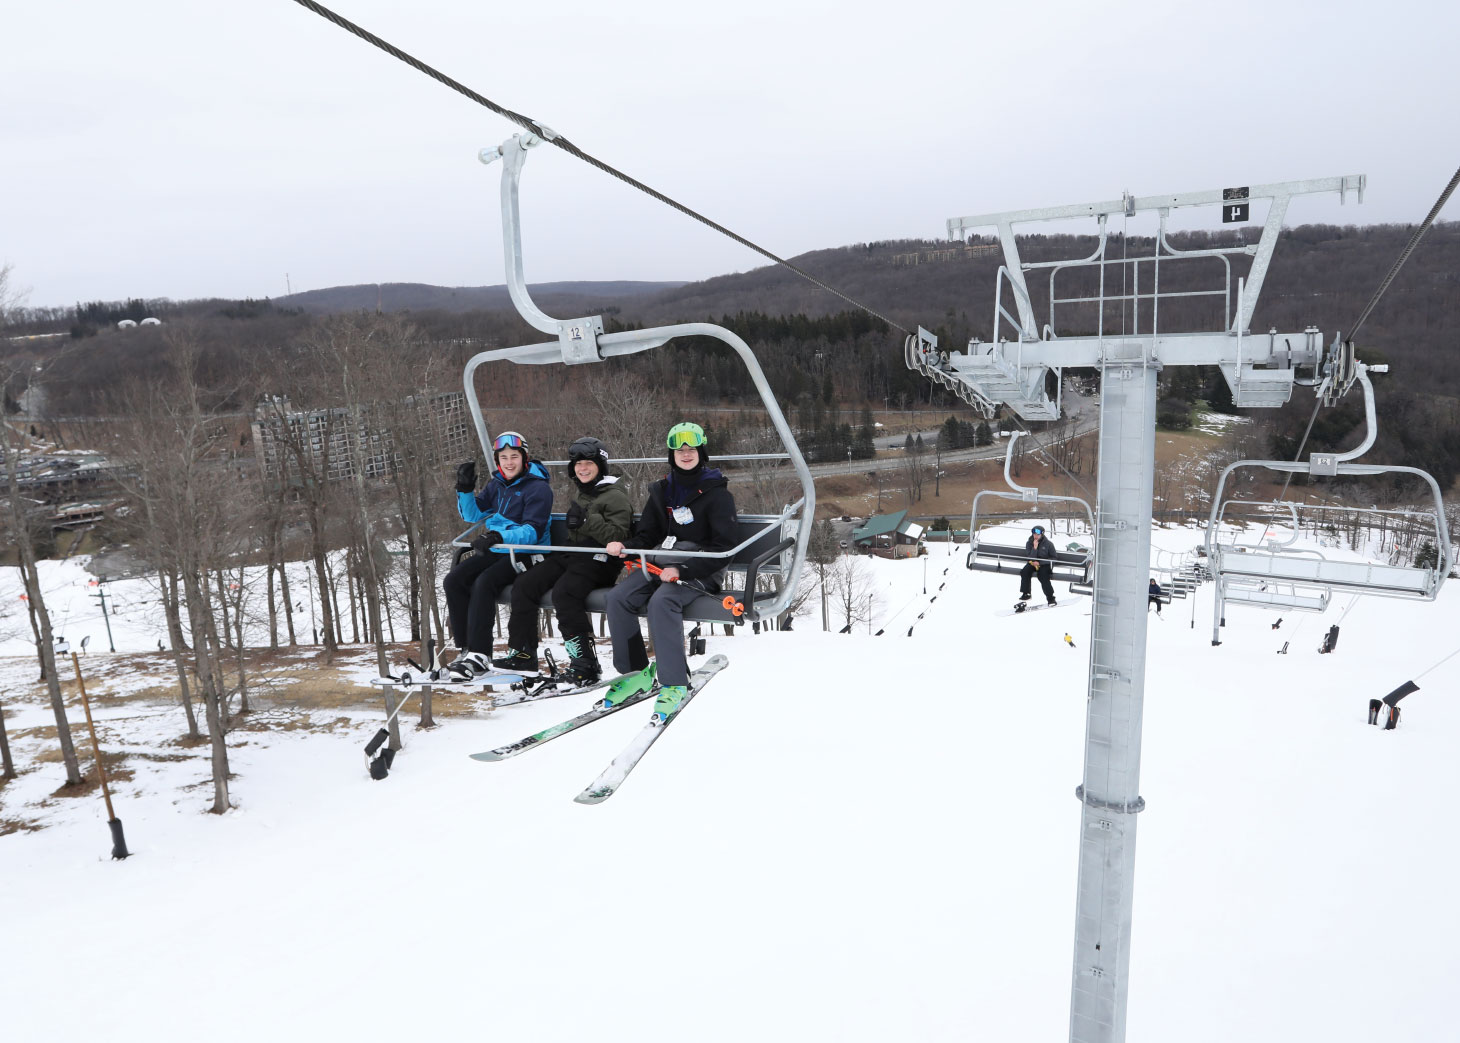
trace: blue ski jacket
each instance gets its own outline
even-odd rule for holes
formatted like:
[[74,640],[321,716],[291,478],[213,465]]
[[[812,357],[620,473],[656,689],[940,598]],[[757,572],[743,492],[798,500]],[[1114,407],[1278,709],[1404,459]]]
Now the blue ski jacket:
[[[523,473],[510,482],[496,469],[481,490],[476,493],[458,492],[458,510],[463,520],[472,524],[482,522],[485,530],[500,532],[504,543],[547,545],[550,537],[550,519],[553,495],[547,471],[538,461],[531,460]],[[492,547],[493,553],[507,553],[506,547]]]

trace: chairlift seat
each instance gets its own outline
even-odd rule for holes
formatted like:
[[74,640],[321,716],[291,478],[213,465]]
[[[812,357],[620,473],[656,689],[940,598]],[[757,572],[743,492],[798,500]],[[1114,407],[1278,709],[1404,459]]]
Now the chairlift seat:
[[1217,546],[1216,568],[1224,577],[1328,587],[1359,593],[1422,599],[1433,598],[1437,586],[1435,570],[1394,565],[1335,561],[1308,555],[1281,554],[1249,548],[1240,553],[1232,553],[1231,548]]
[[[1024,546],[999,545],[975,540],[967,553],[966,566],[969,570],[1008,573],[1018,573],[1032,557]],[[1056,551],[1051,570],[1051,580],[1085,585],[1089,584],[1089,573],[1092,556],[1090,552]]]

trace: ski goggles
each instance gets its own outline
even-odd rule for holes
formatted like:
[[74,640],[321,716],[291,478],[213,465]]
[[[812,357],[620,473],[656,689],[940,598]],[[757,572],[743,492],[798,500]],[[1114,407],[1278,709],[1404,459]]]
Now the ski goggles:
[[697,448],[707,444],[707,439],[703,430],[699,425],[692,423],[683,423],[675,425],[668,433],[667,442],[668,448],[675,450],[683,448]]
[[507,448],[526,450],[526,442],[522,435],[513,431],[507,431],[497,436],[493,443],[494,450],[498,451]]
[[1031,529],[1032,534],[1037,535],[1044,535],[1044,530],[1041,526],[1036,526]]

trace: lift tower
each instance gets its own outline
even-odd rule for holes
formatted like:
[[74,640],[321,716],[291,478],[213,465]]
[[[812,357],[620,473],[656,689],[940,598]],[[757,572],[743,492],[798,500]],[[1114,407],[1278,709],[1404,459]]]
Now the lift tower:
[[[1150,558],[1157,376],[1166,366],[1213,365],[1220,367],[1238,407],[1276,407],[1288,402],[1295,384],[1312,385],[1340,395],[1353,383],[1352,348],[1337,341],[1326,352],[1318,328],[1253,335],[1248,328],[1289,203],[1295,195],[1330,192],[1362,199],[1365,177],[1359,175],[1180,194],[1123,198],[1106,202],[949,219],[949,237],[960,240],[975,230],[996,228],[1005,259],[997,274],[992,338],[986,343],[975,338],[963,351],[939,352],[935,337],[923,330],[907,340],[906,364],[989,415],[1000,402],[1026,420],[1056,420],[1060,414],[1060,374],[1065,367],[1095,367],[1101,374],[1101,413],[1086,737],[1082,783],[1076,789],[1082,812],[1070,1028],[1071,1043],[1118,1043],[1125,1038],[1137,815],[1145,806],[1138,787],[1145,665],[1147,586]],[[1247,222],[1252,202],[1270,202],[1258,243],[1183,250],[1167,241],[1167,222],[1172,209],[1221,206],[1223,222]],[[1091,255],[1066,260],[1021,262],[1013,229],[1016,224],[1092,217],[1098,224],[1098,241]],[[1153,254],[1128,258],[1123,235],[1117,252],[1108,234],[1110,220],[1154,211],[1160,219]],[[1214,315],[1207,332],[1162,332],[1161,304],[1194,297]],[[1197,264],[1226,274],[1199,289],[1162,290],[1162,271]],[[1039,325],[1026,277],[1048,273],[1048,321]],[[1252,258],[1245,278],[1233,285],[1232,255]],[[1078,334],[1061,336],[1057,319],[1075,314]],[[1062,291],[1057,279],[1065,273],[1072,288]]]

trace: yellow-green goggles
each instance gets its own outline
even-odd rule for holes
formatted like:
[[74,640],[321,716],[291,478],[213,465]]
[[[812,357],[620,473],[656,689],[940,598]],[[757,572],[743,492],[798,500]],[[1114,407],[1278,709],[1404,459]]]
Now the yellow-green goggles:
[[692,423],[683,423],[675,425],[668,433],[667,444],[671,450],[700,447],[707,444],[707,439],[703,430],[699,425]]

